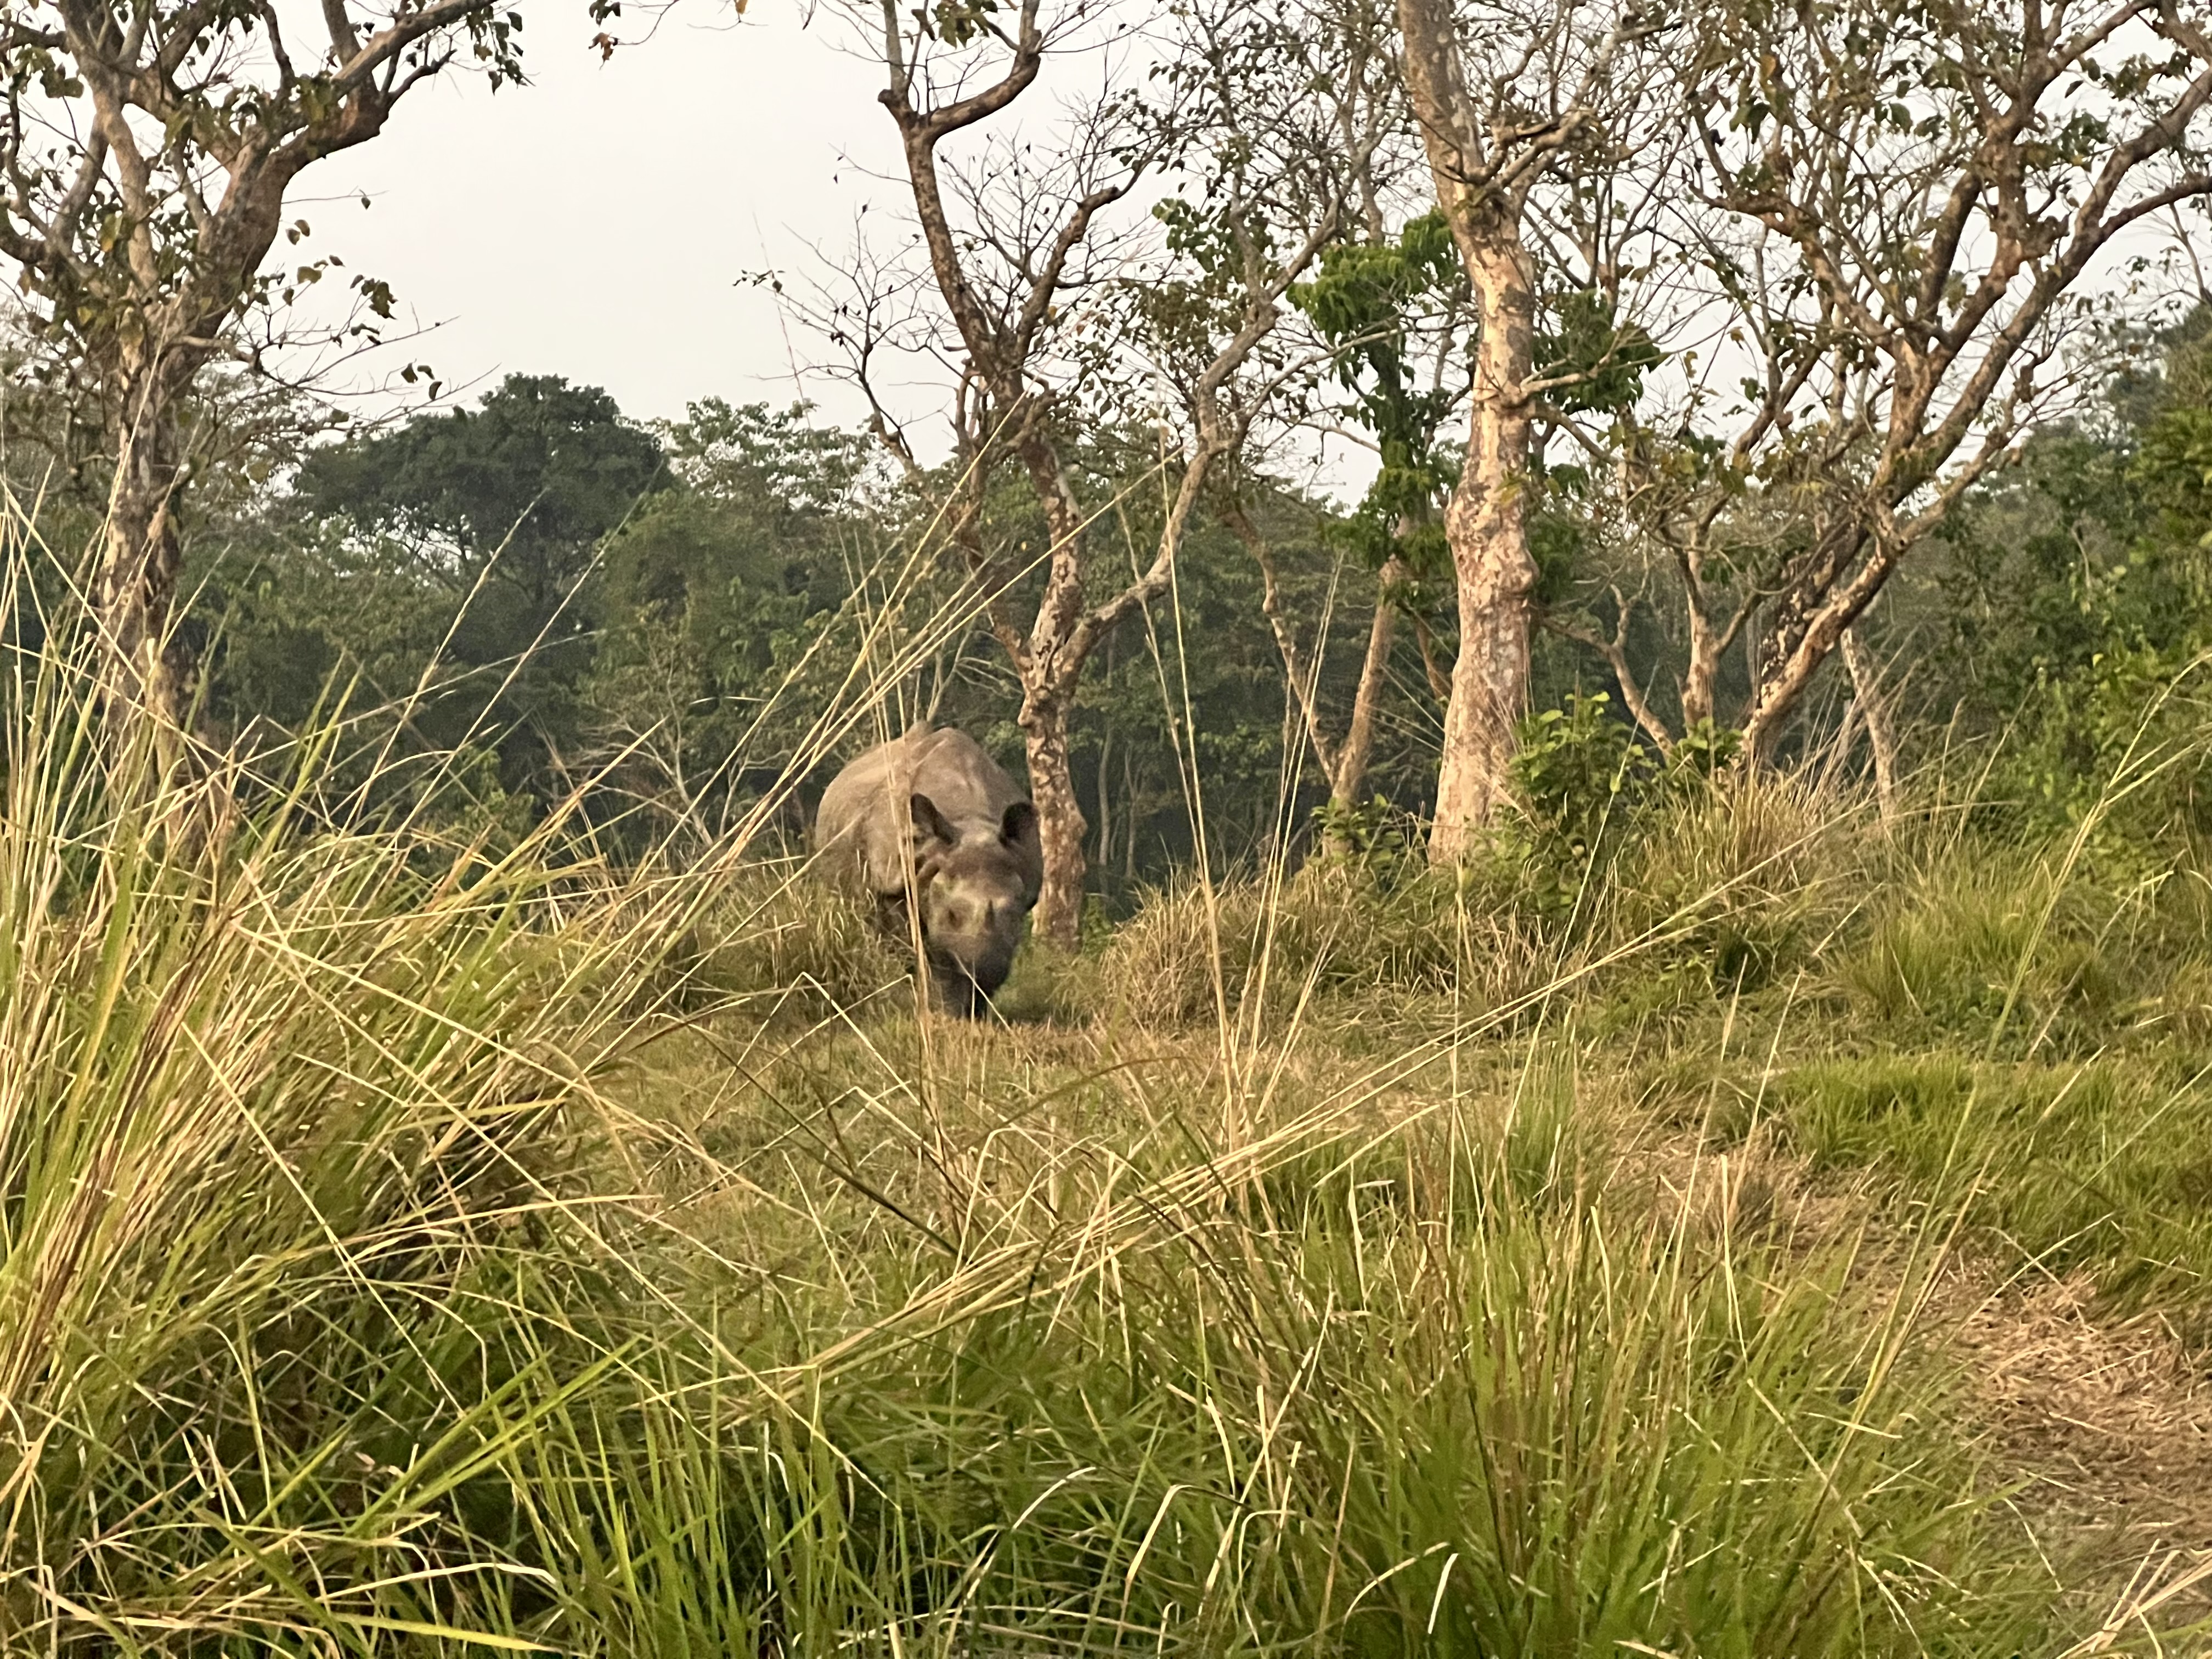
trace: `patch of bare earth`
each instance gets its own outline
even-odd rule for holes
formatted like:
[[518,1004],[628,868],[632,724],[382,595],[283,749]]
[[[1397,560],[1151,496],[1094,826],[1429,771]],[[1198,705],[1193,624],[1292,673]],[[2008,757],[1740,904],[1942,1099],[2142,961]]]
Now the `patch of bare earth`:
[[2104,1546],[2130,1579],[2112,1625],[2078,1651],[2105,1651],[2125,1632],[2152,1621],[2168,1629],[2212,1617],[2212,1381],[2154,1311],[2120,1320],[2100,1313],[2085,1276],[2015,1280],[1996,1287],[1963,1270],[1951,1285],[1954,1337],[2001,1455],[2025,1484],[2012,1501],[2017,1511],[2046,1540],[2063,1533]]
[[2212,1385],[2153,1312],[2117,1322],[2095,1312],[2094,1291],[2083,1278],[2019,1282],[1983,1295],[1960,1322],[1957,1339],[1972,1367],[1974,1386],[2007,1457],[2017,1465],[2041,1502],[2086,1521],[2119,1526],[2185,1548],[2212,1548]]

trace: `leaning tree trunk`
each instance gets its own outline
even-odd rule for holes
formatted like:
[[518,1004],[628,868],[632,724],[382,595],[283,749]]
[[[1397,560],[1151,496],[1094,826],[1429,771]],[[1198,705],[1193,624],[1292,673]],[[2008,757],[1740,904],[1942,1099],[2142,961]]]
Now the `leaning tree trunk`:
[[1492,222],[1462,237],[1462,249],[1479,305],[1480,331],[1466,463],[1445,510],[1445,528],[1456,580],[1460,639],[1446,712],[1431,860],[1449,865],[1464,859],[1477,833],[1509,799],[1517,722],[1526,709],[1528,690],[1532,596],[1538,575],[1528,545],[1523,498],[1532,426],[1525,387],[1531,371],[1535,299],[1531,262],[1510,225]]
[[1342,812],[1359,806],[1373,753],[1377,714],[1386,683],[1389,661],[1394,642],[1397,602],[1393,589],[1405,577],[1403,561],[1394,553],[1379,574],[1368,641],[1345,736],[1330,776],[1333,805]]

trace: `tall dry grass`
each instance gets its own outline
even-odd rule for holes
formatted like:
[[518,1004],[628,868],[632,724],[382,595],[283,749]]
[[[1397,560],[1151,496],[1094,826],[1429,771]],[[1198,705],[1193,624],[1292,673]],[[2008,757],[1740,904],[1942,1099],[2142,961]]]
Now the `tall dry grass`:
[[[149,793],[110,788],[83,640],[15,658],[0,850],[0,1649],[11,1654],[1071,1652],[1960,1654],[2055,1652],[2083,1630],[2045,1558],[2002,1508],[1920,1313],[1936,1243],[1874,1263],[1854,1237],[1792,1233],[1705,1201],[1719,1170],[1694,1158],[1674,1194],[1643,1176],[1641,1132],[1575,1045],[1577,1005],[1669,974],[1677,1004],[1754,994],[1729,928],[1767,943],[1769,978],[1826,951],[1885,852],[1849,815],[1753,793],[1704,803],[1561,922],[1513,908],[1510,873],[1436,883],[1327,867],[1163,898],[1087,969],[1098,1016],[1031,1030],[946,1026],[895,993],[896,959],[737,843],[617,870],[558,817],[512,847],[441,835],[427,818],[349,829],[324,809],[312,741],[282,779],[215,773]],[[1349,1042],[1358,1008],[1405,1014],[1401,1036]],[[854,730],[879,681],[818,731]]]

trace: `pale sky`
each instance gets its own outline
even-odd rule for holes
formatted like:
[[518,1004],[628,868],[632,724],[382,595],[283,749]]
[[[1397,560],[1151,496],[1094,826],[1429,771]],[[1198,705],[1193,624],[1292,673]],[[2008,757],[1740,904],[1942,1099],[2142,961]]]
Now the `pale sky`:
[[[479,380],[470,398],[509,372],[548,373],[605,387],[632,416],[679,416],[686,401],[710,395],[787,404],[799,395],[792,365],[822,355],[805,339],[787,339],[770,296],[737,283],[746,271],[804,263],[809,242],[834,252],[850,242],[855,211],[872,197],[889,209],[898,197],[846,158],[885,171],[897,158],[891,122],[873,100],[880,71],[839,50],[846,37],[834,17],[803,30],[794,0],[756,0],[741,23],[725,0],[680,0],[649,40],[600,64],[583,0],[522,0],[528,86],[489,93],[480,80],[461,76],[410,93],[380,138],[312,168],[294,188],[295,210],[313,225],[315,246],[394,285],[402,313],[439,326],[401,356],[429,362],[450,386]],[[808,383],[828,418],[851,418],[854,410],[836,386]],[[643,27],[633,5],[619,27]]]

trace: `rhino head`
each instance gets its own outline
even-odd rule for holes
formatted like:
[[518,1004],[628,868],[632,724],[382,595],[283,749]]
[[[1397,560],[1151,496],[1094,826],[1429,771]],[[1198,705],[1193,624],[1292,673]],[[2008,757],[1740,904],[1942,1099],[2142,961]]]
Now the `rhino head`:
[[935,983],[949,1007],[965,1015],[979,1015],[1008,976],[1024,926],[1037,896],[1034,874],[1041,861],[1036,808],[1021,799],[1007,806],[999,822],[955,827],[926,793],[914,793],[908,801],[915,836],[915,868],[921,943]]

